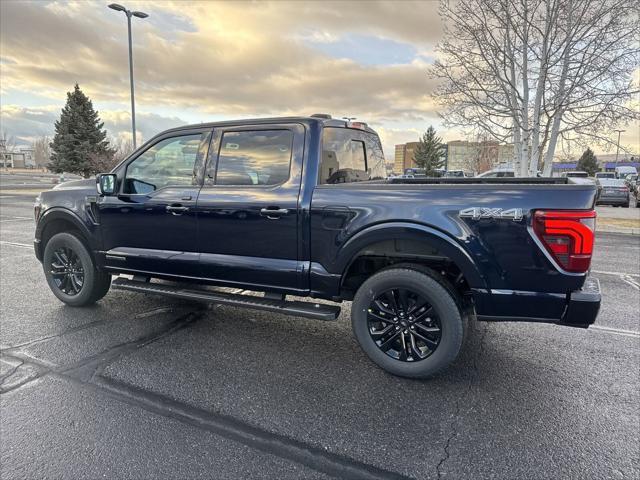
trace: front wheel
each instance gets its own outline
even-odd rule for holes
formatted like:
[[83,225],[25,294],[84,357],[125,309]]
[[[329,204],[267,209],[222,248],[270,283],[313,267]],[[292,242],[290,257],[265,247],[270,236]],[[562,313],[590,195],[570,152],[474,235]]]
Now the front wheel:
[[48,284],[55,296],[63,302],[71,306],[86,306],[94,303],[106,295],[110,287],[111,276],[104,272],[98,271],[88,250],[80,239],[71,233],[58,233],[49,240],[44,248],[43,263],[44,272]]
[[462,346],[464,333],[464,322],[459,300],[454,290],[435,274],[431,275],[424,271],[408,268],[391,268],[375,274],[365,281],[355,295],[352,306],[352,327],[360,346],[373,362],[390,373],[404,377],[423,378],[435,375],[455,360]]

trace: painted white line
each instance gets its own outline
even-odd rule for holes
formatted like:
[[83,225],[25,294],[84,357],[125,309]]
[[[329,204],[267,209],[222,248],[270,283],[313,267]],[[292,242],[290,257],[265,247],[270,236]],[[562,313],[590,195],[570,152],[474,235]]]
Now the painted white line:
[[628,284],[632,286],[637,290],[640,290],[640,283],[632,278],[632,276],[628,274],[626,274],[621,276],[621,279]]
[[631,273],[619,272],[611,271],[591,270],[592,273],[597,274],[609,275],[618,276],[623,276],[640,277],[640,274]]
[[4,241],[0,241],[0,245],[6,245],[22,247],[27,248],[33,248],[33,245],[26,244],[14,242]]
[[12,219],[0,219],[0,223],[19,222],[30,221],[34,220],[30,218],[14,218]]
[[588,330],[591,331],[591,330],[598,331],[604,333],[616,334],[617,335],[638,338],[640,338],[640,332],[631,330],[620,329],[602,326],[596,325],[591,325]]

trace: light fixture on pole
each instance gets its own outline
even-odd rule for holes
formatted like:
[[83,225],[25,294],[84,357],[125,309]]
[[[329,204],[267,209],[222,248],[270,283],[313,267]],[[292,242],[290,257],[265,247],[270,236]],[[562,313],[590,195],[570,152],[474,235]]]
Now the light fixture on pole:
[[132,41],[131,26],[131,17],[134,16],[138,18],[147,18],[149,14],[139,11],[131,11],[119,4],[113,3],[107,6],[116,11],[124,12],[127,18],[128,30],[129,63],[130,77],[131,101],[131,105],[133,145],[135,151],[137,147],[136,138],[135,111],[134,86],[133,69]]

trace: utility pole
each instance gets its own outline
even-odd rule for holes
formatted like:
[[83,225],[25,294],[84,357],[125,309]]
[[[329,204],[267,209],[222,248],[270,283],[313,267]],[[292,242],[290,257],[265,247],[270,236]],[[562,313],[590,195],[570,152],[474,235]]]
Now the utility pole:
[[128,32],[129,67],[130,75],[130,87],[131,105],[133,145],[135,151],[137,147],[136,136],[135,113],[134,87],[133,66],[132,40],[131,21],[131,17],[134,16],[140,18],[147,18],[149,14],[139,11],[130,11],[123,6],[112,2],[108,7],[116,11],[120,11],[124,12],[127,18]]
[[616,166],[618,163],[618,159],[620,143],[620,136],[622,132],[625,132],[625,130],[619,130],[621,129],[615,131],[619,132],[618,133],[617,147],[616,152],[616,156],[615,160]]

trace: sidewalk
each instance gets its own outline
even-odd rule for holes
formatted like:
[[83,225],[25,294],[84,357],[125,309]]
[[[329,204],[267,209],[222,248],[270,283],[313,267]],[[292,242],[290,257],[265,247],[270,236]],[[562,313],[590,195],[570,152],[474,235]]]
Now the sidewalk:
[[640,235],[640,209],[635,207],[635,199],[632,198],[631,206],[628,208],[619,208],[604,206],[600,206],[596,207],[597,216],[596,225],[596,231],[601,232],[609,232],[622,233],[636,235]]

